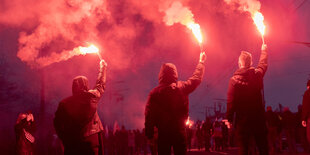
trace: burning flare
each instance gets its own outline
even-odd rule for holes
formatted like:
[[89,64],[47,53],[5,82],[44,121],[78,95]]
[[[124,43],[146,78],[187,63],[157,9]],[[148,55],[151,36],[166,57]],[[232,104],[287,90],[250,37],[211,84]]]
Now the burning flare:
[[196,23],[191,23],[193,22],[189,23],[186,25],[189,29],[191,29],[192,32],[197,40],[198,40],[199,44],[202,44],[203,39],[202,37],[201,28],[200,30],[200,25]]
[[265,33],[265,28],[266,28],[263,21],[264,21],[264,17],[261,13],[257,11],[257,12],[254,13],[252,17],[253,20],[258,30],[261,34],[263,37]]
[[198,41],[201,46],[203,40],[202,35],[199,24],[195,23],[194,16],[191,11],[188,7],[184,7],[181,2],[177,1],[175,2],[173,2],[170,7],[166,10],[165,11],[165,16],[163,20],[166,24],[166,25],[170,26],[176,23],[179,23],[186,26],[189,30],[190,29]]
[[86,55],[84,54],[93,53],[99,53],[99,50],[95,45],[91,44],[91,45],[87,47],[83,47],[79,46],[78,49],[80,53],[81,51],[81,54]]
[[96,53],[102,61],[102,58],[99,52],[99,50],[95,45],[91,44],[87,47],[79,46],[75,48],[72,50],[67,51],[67,50],[60,53],[56,53],[54,52],[50,55],[45,57],[41,57],[35,60],[33,64],[32,63],[32,67],[41,68],[57,62],[64,61],[65,61],[73,57],[73,56],[84,55],[94,53]]

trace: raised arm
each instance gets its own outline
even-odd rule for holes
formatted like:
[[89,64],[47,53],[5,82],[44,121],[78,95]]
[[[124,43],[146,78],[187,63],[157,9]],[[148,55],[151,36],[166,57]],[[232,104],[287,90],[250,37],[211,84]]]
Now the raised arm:
[[261,53],[258,65],[256,69],[256,73],[261,74],[263,78],[263,76],[264,76],[267,69],[267,60],[268,56],[267,51],[267,45],[265,44],[263,44],[261,48]]
[[187,94],[188,94],[195,90],[201,82],[202,80],[205,68],[204,64],[206,59],[206,55],[205,52],[201,52],[200,55],[200,57],[198,65],[197,65],[195,70],[193,74],[188,80],[183,82],[180,84],[181,88],[181,90]]
[[98,77],[96,81],[96,85],[95,85],[94,89],[89,91],[90,92],[96,96],[96,97],[100,98],[104,92],[105,88],[106,81],[106,77],[107,63],[103,60],[101,60],[100,63],[100,67]]

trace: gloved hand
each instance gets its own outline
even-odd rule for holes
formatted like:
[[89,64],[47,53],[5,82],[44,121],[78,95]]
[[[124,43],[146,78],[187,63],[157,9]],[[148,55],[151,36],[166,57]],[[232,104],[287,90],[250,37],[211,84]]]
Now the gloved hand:
[[107,66],[107,62],[106,64],[105,60],[102,59],[100,62],[100,68],[106,67]]

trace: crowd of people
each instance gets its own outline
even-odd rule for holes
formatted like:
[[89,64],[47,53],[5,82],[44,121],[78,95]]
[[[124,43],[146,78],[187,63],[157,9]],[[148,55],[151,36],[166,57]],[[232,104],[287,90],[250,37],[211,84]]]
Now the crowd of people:
[[[107,63],[101,59],[98,77],[94,88],[90,90],[87,77],[79,76],[73,79],[72,90],[72,95],[60,101],[54,119],[54,125],[56,133],[62,143],[64,154],[103,155],[101,154],[117,155],[138,154],[151,152],[151,154],[168,155],[168,154],[183,155],[194,147],[199,150],[203,148],[207,151],[220,151],[232,146],[238,146],[240,154],[244,155],[256,152],[262,155],[274,154],[286,149],[291,153],[297,153],[296,142],[302,143],[305,153],[309,151],[306,136],[310,142],[310,97],[309,92],[310,82],[308,82],[303,101],[303,106],[295,116],[288,107],[284,108],[280,113],[274,112],[270,106],[265,111],[264,88],[263,79],[267,69],[267,44],[262,44],[259,62],[257,67],[252,67],[252,55],[245,51],[241,52],[238,63],[239,67],[232,76],[229,82],[227,96],[227,110],[225,120],[207,118],[203,122],[199,121],[192,127],[186,123],[189,113],[189,96],[200,84],[204,76],[206,56],[205,52],[201,51],[199,61],[192,76],[185,81],[178,80],[178,73],[175,65],[171,63],[164,63],[160,70],[158,78],[159,83],[149,94],[145,109],[145,127],[142,131],[136,130],[126,130],[124,126],[120,129],[116,128],[112,130],[105,129],[100,119],[97,111],[98,103],[105,90]],[[20,114],[15,127],[18,142],[19,154],[32,154],[35,138],[32,134],[34,118],[31,113]]]

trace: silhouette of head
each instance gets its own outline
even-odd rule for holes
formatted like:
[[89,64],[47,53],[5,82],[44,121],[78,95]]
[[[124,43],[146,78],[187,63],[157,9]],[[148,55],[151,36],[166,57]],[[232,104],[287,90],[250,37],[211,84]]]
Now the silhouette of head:
[[271,106],[267,106],[267,111],[272,111],[272,107]]
[[159,74],[159,83],[162,84],[169,84],[177,82],[178,76],[177,70],[175,65],[171,63],[164,63],[161,67]]
[[79,94],[83,92],[87,92],[89,89],[88,83],[88,79],[84,76],[78,76],[73,79],[72,90],[73,95],[75,95]]
[[241,53],[239,57],[239,61],[238,62],[239,68],[248,68],[252,66],[252,57],[251,53],[245,51],[241,51]]

